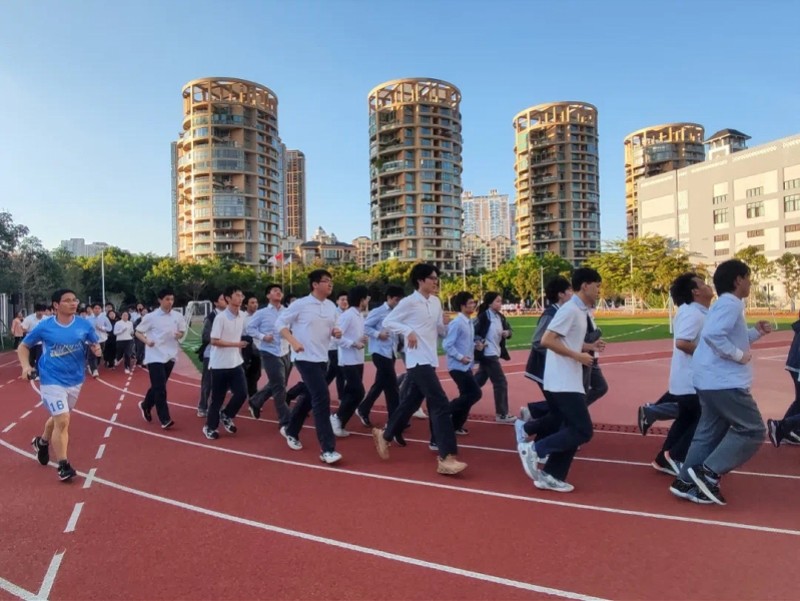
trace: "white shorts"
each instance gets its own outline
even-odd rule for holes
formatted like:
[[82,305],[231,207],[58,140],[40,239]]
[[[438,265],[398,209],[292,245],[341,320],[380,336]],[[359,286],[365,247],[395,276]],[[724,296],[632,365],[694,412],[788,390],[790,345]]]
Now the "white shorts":
[[41,385],[40,390],[43,403],[46,409],[50,412],[51,416],[55,416],[67,413],[75,407],[82,384],[68,387],[57,385]]

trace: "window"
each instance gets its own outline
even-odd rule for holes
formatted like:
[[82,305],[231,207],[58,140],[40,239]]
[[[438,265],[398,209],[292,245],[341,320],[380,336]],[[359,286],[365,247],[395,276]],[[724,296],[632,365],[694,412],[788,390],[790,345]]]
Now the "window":
[[746,210],[747,218],[756,218],[765,216],[764,201],[757,202],[749,203],[746,206]]
[[759,245],[754,245],[753,248],[758,251],[762,251],[762,253],[765,249],[765,245],[761,244]]
[[728,208],[718,209],[714,210],[713,215],[713,220],[714,224],[721,224],[728,223]]
[[721,235],[716,235],[714,236],[714,240],[715,242],[728,241],[729,239],[729,234],[719,234]]
[[800,210],[800,194],[792,194],[784,197],[784,212],[791,212]]
[[749,238],[760,237],[764,236],[764,230],[762,229],[757,229],[755,230],[751,230],[747,231],[747,237]]
[[763,185],[758,187],[752,188],[746,190],[746,198],[750,198],[758,196],[763,195],[764,191]]
[[721,256],[728,255],[729,253],[729,249],[715,249],[715,253],[714,251],[715,256]]
[[727,194],[723,194],[723,195],[714,196],[712,200],[712,204],[715,205],[723,204],[723,203],[727,202]]
[[785,246],[787,248],[795,248],[800,247],[800,240],[788,240],[790,241],[786,241]]
[[785,181],[783,185],[783,189],[786,190],[800,188],[800,178],[796,178],[794,179]]
[[784,226],[784,229],[785,233],[794,232],[800,231],[800,224],[791,224],[793,225],[788,225]]

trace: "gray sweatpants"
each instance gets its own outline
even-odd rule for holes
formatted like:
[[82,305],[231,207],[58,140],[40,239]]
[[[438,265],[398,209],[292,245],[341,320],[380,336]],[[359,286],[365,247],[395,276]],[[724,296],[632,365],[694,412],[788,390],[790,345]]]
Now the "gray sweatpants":
[[688,468],[703,464],[708,468],[720,475],[730,472],[743,464],[756,454],[764,440],[766,431],[761,414],[749,390],[739,389],[725,389],[723,390],[698,390],[701,408],[701,416],[680,475],[684,481],[689,481]]

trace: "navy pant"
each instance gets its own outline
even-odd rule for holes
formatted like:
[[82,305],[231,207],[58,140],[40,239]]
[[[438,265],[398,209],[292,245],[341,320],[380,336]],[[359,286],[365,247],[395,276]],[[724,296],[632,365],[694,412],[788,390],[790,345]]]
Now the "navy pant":
[[[224,369],[210,369],[211,377],[211,400],[208,412],[206,425],[211,430],[215,430],[219,427],[220,413],[231,419],[236,416],[247,397],[247,383],[243,365],[234,368]],[[222,406],[228,389],[233,394],[223,410]]]
[[291,412],[289,422],[286,431],[287,435],[297,438],[305,420],[310,412],[313,412],[318,441],[323,452],[333,452],[335,448],[335,438],[330,421],[330,395],[326,378],[327,362],[298,361],[295,365],[302,379],[304,386],[299,391],[305,390],[308,394],[300,394]]
[[546,391],[546,396],[551,412],[559,419],[561,426],[558,431],[535,442],[535,450],[540,457],[550,456],[543,471],[560,480],[565,480],[567,476],[578,447],[592,439],[593,433],[593,428],[586,401],[586,395],[582,393],[566,392],[554,392]]

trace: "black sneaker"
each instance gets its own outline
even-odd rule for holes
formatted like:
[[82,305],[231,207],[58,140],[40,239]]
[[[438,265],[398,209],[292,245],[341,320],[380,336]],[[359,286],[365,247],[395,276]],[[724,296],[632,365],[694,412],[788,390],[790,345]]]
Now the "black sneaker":
[[161,428],[165,430],[167,430],[173,427],[175,422],[171,419],[169,419],[165,422],[161,423]]
[[151,409],[146,408],[144,404],[144,399],[138,403],[139,409],[144,420],[149,423],[152,422]]
[[67,481],[77,475],[76,469],[75,471],[67,460],[59,463],[58,470],[58,476],[61,481]]
[[800,445],[800,432],[795,431],[791,431],[788,436],[789,437],[784,438],[783,443],[794,445]]
[[46,466],[49,461],[49,443],[44,443],[40,436],[36,436],[32,441],[32,445],[37,454],[37,459],[41,465]]
[[642,435],[646,436],[648,431],[652,424],[647,418],[645,406],[641,406],[638,408],[637,423],[638,427]]
[[225,430],[229,433],[234,434],[237,432],[237,428],[234,423],[232,419],[222,412],[220,412],[220,420]]
[[207,439],[214,440],[218,439],[219,438],[219,434],[216,430],[212,430],[207,426],[203,426],[203,433]]
[[356,414],[358,418],[364,427],[370,428],[374,427],[370,420],[368,416],[363,415],[361,412],[357,411],[356,410]]
[[252,417],[257,420],[260,418],[261,412],[261,408],[255,405],[248,401],[248,405],[249,411]]
[[660,451],[652,463],[651,466],[658,471],[673,476],[678,476],[677,466],[674,461],[671,461],[667,456],[664,451]]
[[701,492],[712,501],[720,505],[726,505],[726,501],[721,494],[719,486],[719,480],[713,472],[702,465],[696,465],[688,469],[688,474]]
[[394,439],[393,439],[396,444],[401,447],[406,447],[407,443],[401,433],[399,433],[395,435]]
[[781,444],[783,437],[781,429],[781,425],[779,421],[772,419],[767,419],[767,426],[768,436],[774,447],[778,448]]

